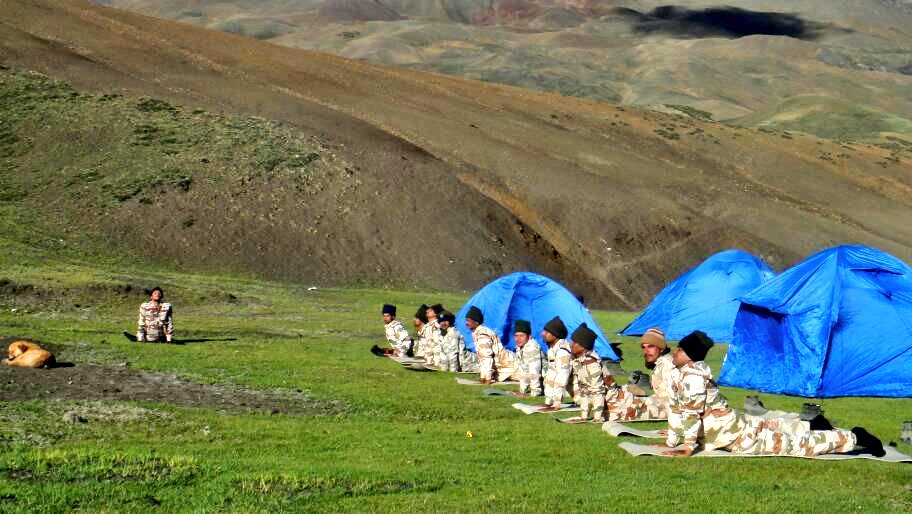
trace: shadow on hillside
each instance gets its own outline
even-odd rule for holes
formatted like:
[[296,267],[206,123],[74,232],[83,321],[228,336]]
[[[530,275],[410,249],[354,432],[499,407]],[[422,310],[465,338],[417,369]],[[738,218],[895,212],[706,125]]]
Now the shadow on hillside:
[[[202,338],[180,339],[174,339],[169,343],[172,344],[181,345],[194,343],[215,342],[221,342],[236,341],[239,339],[232,337],[227,338]],[[123,334],[130,342],[137,342],[137,337],[129,332],[123,332]]]
[[775,12],[752,11],[734,7],[712,7],[704,9],[693,9],[677,6],[669,5],[658,7],[647,13],[625,8],[618,8],[615,12],[632,20],[634,31],[647,34],[662,33],[685,38],[720,37],[737,38],[754,35],[768,35],[785,36],[805,40],[818,39],[831,25],[805,20],[795,14]]

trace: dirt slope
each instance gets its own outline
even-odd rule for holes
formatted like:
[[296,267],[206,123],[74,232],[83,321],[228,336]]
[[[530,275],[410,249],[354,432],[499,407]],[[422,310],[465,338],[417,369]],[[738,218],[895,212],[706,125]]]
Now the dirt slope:
[[[375,181],[370,186],[395,191],[396,202],[366,202],[362,215],[344,224],[370,234],[381,219],[398,234],[390,248],[367,236],[338,242],[336,253],[309,263],[332,271],[335,255],[348,255],[353,266],[369,277],[377,254],[402,263],[392,274],[407,281],[419,270],[430,284],[471,286],[482,282],[485,261],[500,272],[523,266],[564,270],[562,278],[605,306],[640,307],[665,281],[714,251],[735,245],[759,253],[780,268],[819,248],[844,241],[876,245],[909,261],[912,255],[912,168],[909,152],[862,145],[843,145],[802,136],[725,127],[678,117],[424,73],[381,68],[361,62],[297,50],[79,2],[9,0],[0,5],[0,52],[7,64],[39,69],[86,89],[120,87],[166,99],[280,120],[331,139],[338,152]],[[415,246],[417,227],[424,226],[445,243]],[[420,185],[445,183],[453,201],[425,194]],[[445,259],[455,261],[446,271],[438,268]],[[536,241],[532,251],[523,245]]]

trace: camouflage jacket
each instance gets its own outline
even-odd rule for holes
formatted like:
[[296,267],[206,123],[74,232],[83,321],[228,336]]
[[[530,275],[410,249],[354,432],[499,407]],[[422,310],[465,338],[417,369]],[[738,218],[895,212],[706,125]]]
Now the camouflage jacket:
[[480,380],[488,380],[506,381],[516,372],[516,359],[515,354],[504,347],[499,337],[489,328],[480,324],[473,332],[473,339],[478,360]]
[[385,336],[391,347],[395,349],[400,355],[404,355],[408,350],[411,343],[411,339],[407,331],[400,321],[395,319],[389,323],[384,325]]
[[173,329],[172,308],[170,303],[149,302],[141,303],[139,310],[137,337],[137,341],[159,341],[163,338],[168,341],[172,341]]
[[601,361],[593,351],[588,351],[572,359],[571,364],[574,375],[581,394],[590,395],[606,394],[606,388],[603,377]]
[[657,360],[650,380],[653,391],[654,402],[661,408],[667,409],[670,403],[670,385],[672,373],[675,367],[670,353],[659,356]]
[[548,369],[545,378],[546,393],[553,404],[559,405],[562,399],[570,378],[572,369],[572,355],[569,342],[562,338],[553,345],[549,347],[547,354],[548,362]]
[[516,360],[520,373],[530,376],[535,375],[541,376],[543,373],[543,368],[546,366],[547,356],[543,353],[539,344],[534,338],[530,338],[521,348],[517,348],[516,353]]
[[670,422],[666,443],[669,447],[681,443],[693,450],[701,446],[706,450],[728,447],[737,439],[743,425],[743,421],[737,412],[729,407],[727,401],[712,378],[712,371],[704,361],[696,361],[672,370],[670,386],[670,416],[675,415],[679,420],[679,426],[674,428]]

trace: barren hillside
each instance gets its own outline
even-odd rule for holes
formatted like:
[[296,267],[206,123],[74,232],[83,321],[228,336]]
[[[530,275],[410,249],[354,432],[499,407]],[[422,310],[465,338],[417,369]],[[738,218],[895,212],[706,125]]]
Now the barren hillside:
[[[330,188],[312,200],[328,212],[323,221],[329,232],[310,233],[290,221],[311,217],[315,211],[281,202],[282,213],[248,218],[241,233],[200,231],[182,245],[168,245],[155,237],[141,240],[165,259],[234,265],[293,278],[371,279],[381,262],[384,278],[448,287],[475,287],[494,274],[525,267],[552,273],[604,306],[640,307],[665,281],[716,250],[736,246],[758,253],[780,268],[821,247],[842,242],[873,244],[909,261],[912,255],[912,156],[901,140],[883,147],[833,142],[782,132],[729,127],[676,115],[638,110],[427,73],[384,68],[75,1],[7,0],[0,7],[0,54],[5,65],[42,71],[89,92],[120,91],[163,99],[176,104],[275,120],[316,138],[362,182],[349,198]],[[146,210],[127,201],[98,228],[119,244],[137,244],[136,235],[156,230],[162,220],[136,215]],[[228,212],[166,199],[159,206],[165,211],[191,211],[212,222],[235,223],[243,208]],[[351,200],[340,213],[328,214],[336,197]],[[79,226],[78,211],[62,206],[60,214]],[[222,252],[192,251],[202,238]],[[293,246],[260,244],[285,238],[295,241]],[[239,239],[253,242],[233,249],[229,242]],[[277,201],[261,190],[264,203]],[[219,189],[208,192],[217,204]]]

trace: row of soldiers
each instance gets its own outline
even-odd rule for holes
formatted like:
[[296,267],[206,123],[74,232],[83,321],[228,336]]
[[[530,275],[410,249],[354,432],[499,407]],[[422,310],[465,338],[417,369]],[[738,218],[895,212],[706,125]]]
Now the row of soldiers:
[[417,340],[413,341],[395,315],[395,306],[384,304],[383,313],[391,353],[421,357],[428,365],[447,371],[478,371],[481,383],[519,381],[519,396],[544,396],[543,412],[559,410],[567,393],[579,407],[584,421],[609,421],[667,420],[666,441],[669,455],[690,456],[697,450],[721,449],[745,455],[782,455],[805,456],[850,452],[858,445],[876,456],[885,455],[882,442],[862,427],[845,430],[835,428],[820,414],[805,420],[798,416],[764,413],[762,406],[750,413],[731,408],[715,382],[705,358],[714,343],[705,333],[696,331],[680,340],[677,348],[672,352],[660,328],[652,328],[641,337],[640,344],[645,366],[653,372],[648,381],[635,377],[624,386],[615,381],[620,369],[617,364],[600,358],[594,348],[597,335],[583,322],[568,338],[568,329],[558,315],[550,320],[540,334],[547,350],[531,335],[531,322],[517,319],[512,330],[517,351],[506,349],[496,332],[484,325],[483,311],[472,305],[466,315],[466,325],[471,331],[476,353],[468,351],[463,338],[454,326],[455,317],[439,305],[421,307],[416,314]]

